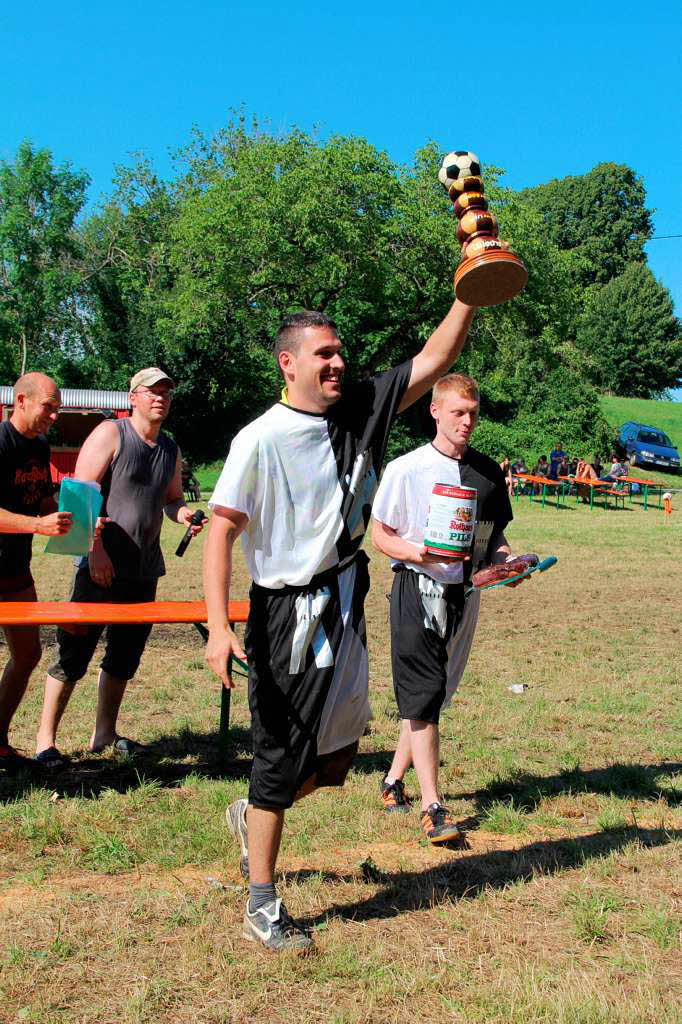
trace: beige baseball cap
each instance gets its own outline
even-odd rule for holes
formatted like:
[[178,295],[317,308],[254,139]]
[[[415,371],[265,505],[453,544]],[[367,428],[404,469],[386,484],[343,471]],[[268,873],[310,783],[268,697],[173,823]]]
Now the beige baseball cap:
[[131,378],[130,382],[129,391],[132,392],[141,386],[150,387],[162,381],[168,381],[172,387],[175,387],[175,382],[163,371],[157,367],[149,367],[139,371]]

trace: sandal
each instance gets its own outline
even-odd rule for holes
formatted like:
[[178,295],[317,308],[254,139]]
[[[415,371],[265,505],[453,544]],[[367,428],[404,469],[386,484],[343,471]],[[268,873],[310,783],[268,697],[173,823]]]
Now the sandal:
[[133,758],[139,755],[143,755],[147,753],[150,748],[134,740],[124,737],[118,737],[113,744],[113,751],[120,756],[127,758]]
[[149,749],[148,747],[131,739],[124,737],[117,737],[113,742],[91,750],[92,753],[102,753],[110,747],[113,753],[125,758],[132,758],[147,753]]
[[59,751],[56,747],[52,746],[43,750],[36,754],[33,760],[43,768],[49,770],[58,770],[66,767],[69,763],[70,759]]

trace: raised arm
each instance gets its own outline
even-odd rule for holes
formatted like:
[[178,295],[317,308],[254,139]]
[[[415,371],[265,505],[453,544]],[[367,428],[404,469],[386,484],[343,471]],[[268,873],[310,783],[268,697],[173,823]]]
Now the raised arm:
[[214,673],[219,676],[225,686],[232,689],[233,683],[227,668],[230,654],[244,660],[245,653],[229,623],[227,612],[229,598],[232,566],[232,551],[235,541],[248,522],[247,516],[232,509],[214,506],[208,533],[204,547],[203,576],[209,636],[206,652],[206,661]]
[[398,411],[403,411],[430,389],[437,379],[447,373],[458,357],[464,345],[476,308],[468,306],[456,299],[449,312],[427,341],[422,349],[413,359],[409,384]]

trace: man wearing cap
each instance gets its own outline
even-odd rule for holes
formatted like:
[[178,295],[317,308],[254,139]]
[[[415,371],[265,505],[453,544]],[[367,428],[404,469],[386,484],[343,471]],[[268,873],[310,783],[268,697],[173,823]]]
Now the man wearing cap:
[[[155,600],[158,578],[166,573],[159,541],[163,512],[174,522],[191,527],[194,534],[202,528],[191,524],[192,511],[185,505],[181,483],[181,453],[176,443],[160,430],[168,414],[174,382],[159,367],[141,369],[130,381],[131,418],[104,421],[89,435],[79,454],[74,474],[77,479],[101,484],[104,504],[91,554],[79,560],[71,601],[133,603]],[[111,746],[116,752],[130,756],[140,751],[141,745],[117,734],[117,716],[128,681],[134,676],[151,629],[150,625],[108,625],[105,650],[100,669],[96,720],[89,746],[94,753]],[[66,760],[56,746],[57,729],[76,682],[84,676],[104,626],[92,626],[80,635],[58,630],[59,659],[47,671],[43,709],[37,737],[36,759],[47,767],[60,767]]]

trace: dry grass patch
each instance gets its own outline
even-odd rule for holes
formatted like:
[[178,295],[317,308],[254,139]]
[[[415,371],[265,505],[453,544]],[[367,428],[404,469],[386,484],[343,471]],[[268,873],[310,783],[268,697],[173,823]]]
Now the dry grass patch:
[[[136,766],[85,750],[94,712],[94,669],[76,689],[59,741],[74,758],[69,769],[55,776],[0,779],[0,1021],[45,1024],[237,1024],[253,1020],[358,1024],[439,1018],[457,1023],[668,1024],[681,1021],[682,731],[679,615],[670,596],[670,567],[679,552],[679,528],[665,527],[658,511],[542,510],[522,500],[509,533],[516,549],[558,554],[557,568],[510,594],[500,589],[485,595],[477,640],[460,692],[443,721],[441,780],[450,806],[468,830],[465,844],[441,851],[422,844],[416,815],[382,816],[377,783],[397,736],[387,637],[389,567],[374,557],[367,611],[374,718],[347,787],[305,801],[288,815],[281,857],[281,888],[289,910],[313,928],[320,953],[307,961],[272,958],[239,937],[245,890],[238,877],[236,852],[221,820],[227,802],[245,793],[251,747],[243,681],[234,695],[230,763],[222,764],[217,747],[218,686],[203,665],[203,642],[189,627],[157,628],[121,712],[124,733],[153,744],[150,756]],[[200,541],[193,542],[181,564],[172,555],[178,532],[163,528],[169,567],[161,597],[198,597]],[[41,597],[62,598],[68,594],[70,569],[64,560],[38,555],[35,566]],[[47,653],[16,720],[15,742],[31,751]],[[234,597],[247,596],[248,582],[241,568]],[[528,688],[518,696],[507,689],[520,681]]]

